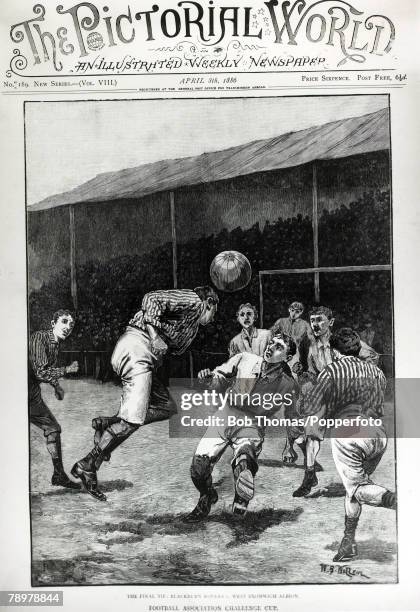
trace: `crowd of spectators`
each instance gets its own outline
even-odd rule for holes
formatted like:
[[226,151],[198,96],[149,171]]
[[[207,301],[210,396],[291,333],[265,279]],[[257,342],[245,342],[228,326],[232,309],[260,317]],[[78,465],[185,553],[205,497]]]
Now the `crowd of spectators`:
[[[178,286],[190,288],[210,283],[209,274],[210,263],[218,252],[231,249],[244,253],[252,263],[253,275],[248,287],[234,293],[220,292],[221,301],[216,321],[207,328],[201,328],[192,346],[196,354],[207,353],[225,354],[229,340],[238,331],[235,316],[237,306],[243,302],[251,302],[259,307],[260,297],[258,271],[313,267],[312,219],[299,214],[295,217],[255,225],[247,229],[224,230],[214,235],[188,238],[188,233],[178,232]],[[111,351],[118,337],[131,317],[140,307],[143,295],[153,289],[168,289],[173,287],[172,244],[166,243],[143,255],[124,255],[106,262],[93,261],[77,266],[78,307],[75,331],[66,342],[66,349],[76,350]],[[330,212],[323,210],[319,223],[319,247],[320,265],[329,266],[375,264],[388,264],[390,260],[390,219],[388,191],[369,192],[348,206],[341,206]],[[391,281],[389,272],[321,273],[320,278],[321,303],[330,306],[335,312],[337,325],[350,325],[372,340],[371,344],[381,352],[392,353]],[[302,301],[308,308],[314,303],[314,274],[289,274],[263,276],[264,327],[269,327],[279,316],[287,316],[287,305],[294,300]],[[49,325],[50,316],[58,307],[71,307],[70,282],[70,269],[60,271],[51,281],[29,295],[30,331]]]
[[[144,294],[157,288],[172,288],[172,248],[170,244],[166,244],[145,255],[127,255],[105,262],[92,261],[76,267],[78,305],[75,330],[66,342],[66,349],[71,350],[110,350],[131,317],[139,308]],[[70,269],[64,269],[48,283],[29,295],[30,329],[34,330],[49,326],[49,319],[54,311],[62,307],[72,307],[72,299],[70,291]]]
[[319,239],[320,266],[367,265],[389,263],[391,258],[390,253],[390,238],[391,234],[390,217],[390,197],[389,190],[375,190],[374,192],[364,193],[362,197],[348,207],[343,205],[329,212],[324,210],[320,216],[318,233]]

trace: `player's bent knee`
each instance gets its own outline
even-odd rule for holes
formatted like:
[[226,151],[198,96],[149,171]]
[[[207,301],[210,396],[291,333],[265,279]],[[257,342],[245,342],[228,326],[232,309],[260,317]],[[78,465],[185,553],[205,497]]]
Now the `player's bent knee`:
[[137,430],[141,425],[133,423],[121,419],[117,422],[112,424],[108,427],[108,431],[116,438],[125,437],[130,434]]
[[202,481],[207,479],[211,475],[212,469],[212,462],[210,457],[206,455],[194,455],[190,468],[191,477],[193,481]]

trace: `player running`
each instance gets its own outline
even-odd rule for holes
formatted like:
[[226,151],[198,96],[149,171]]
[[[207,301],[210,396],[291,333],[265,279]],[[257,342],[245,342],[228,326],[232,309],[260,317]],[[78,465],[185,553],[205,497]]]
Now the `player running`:
[[[333,363],[341,357],[340,353],[331,345],[330,340],[334,323],[334,318],[332,310],[325,306],[315,306],[310,313],[310,322],[312,333],[308,356],[308,372],[299,374],[298,379],[301,384],[303,397],[309,392],[316,378],[325,367]],[[302,483],[293,493],[294,498],[308,495],[318,483],[316,472],[320,470],[316,458],[319,452],[320,445],[317,439],[311,436],[311,432],[305,429],[301,432],[304,436],[303,443],[299,444],[303,452],[305,461],[305,471]],[[370,347],[361,340],[358,358],[377,366],[379,355]],[[293,449],[293,441],[289,440],[289,446]],[[296,430],[296,436],[300,431]]]
[[[382,419],[386,381],[383,372],[373,364],[360,359],[361,340],[357,333],[349,328],[341,328],[330,339],[331,347],[339,352],[341,356],[322,370],[316,384],[300,408],[300,414],[329,418],[354,419],[353,423],[362,418]],[[346,490],[345,507],[345,525],[344,536],[333,561],[338,562],[349,561],[357,555],[355,534],[363,504],[387,508],[396,509],[396,495],[384,487],[373,482],[370,477],[376,468],[382,457],[387,445],[387,436],[383,426],[371,424],[364,432],[357,429],[337,428],[331,432],[331,443],[334,462]],[[324,429],[318,427],[310,432],[318,444],[323,438]],[[340,437],[344,433],[348,437]],[[364,435],[368,437],[354,437]]]

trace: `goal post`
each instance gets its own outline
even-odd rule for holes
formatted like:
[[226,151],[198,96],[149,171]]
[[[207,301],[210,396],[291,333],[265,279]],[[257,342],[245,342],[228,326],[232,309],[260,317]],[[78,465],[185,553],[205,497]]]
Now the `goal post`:
[[391,272],[393,267],[389,264],[382,265],[371,265],[349,266],[333,267],[335,266],[303,268],[277,269],[273,270],[263,270],[259,271],[259,294],[260,326],[264,328],[264,300],[263,277],[268,276],[302,274],[314,274],[314,299],[315,303],[319,303],[321,298],[319,284],[319,273],[325,273],[374,272],[387,271]]

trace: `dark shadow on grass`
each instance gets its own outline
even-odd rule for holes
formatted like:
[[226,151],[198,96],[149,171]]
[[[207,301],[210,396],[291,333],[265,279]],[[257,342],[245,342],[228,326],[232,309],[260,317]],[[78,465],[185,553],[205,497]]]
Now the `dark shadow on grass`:
[[[128,488],[132,488],[133,484],[132,482],[120,479],[115,480],[102,482],[99,483],[99,488],[104,492],[121,491]],[[78,494],[82,493],[86,493],[81,484],[78,489],[69,489],[61,487],[54,490],[48,491],[44,493],[39,493],[40,496],[49,497],[64,496]]]
[[114,544],[121,544],[138,542],[156,535],[165,535],[180,536],[195,533],[206,528],[205,521],[195,524],[183,522],[185,515],[165,514],[160,515],[156,514],[152,516],[142,518],[142,520],[134,520],[130,519],[114,523],[109,522],[104,524],[100,531],[108,534],[118,532],[120,535],[113,537],[99,537],[98,542],[110,546]]
[[180,514],[172,514],[169,513],[165,514],[156,514],[147,518],[146,521],[148,525],[152,526],[157,533],[167,535],[187,535],[205,529],[208,519],[194,523],[188,522],[184,519],[188,515],[184,513]]
[[[82,555],[67,559],[51,559],[34,561],[32,565],[32,585],[37,586],[54,586],[85,585],[94,584],[100,574],[106,570],[109,575],[112,566],[116,561],[114,555],[98,554],[93,556]],[[191,550],[172,553],[163,556],[158,568],[153,571],[153,577],[157,583],[164,581],[176,584],[211,584],[215,581],[206,568],[205,564],[202,565],[192,562],[190,556]],[[114,543],[137,542],[140,538],[134,536],[129,539],[116,537]],[[108,584],[114,584],[112,577]]]
[[267,529],[285,522],[296,522],[303,511],[303,508],[299,507],[291,510],[286,510],[269,508],[254,512],[247,512],[244,517],[239,517],[229,512],[224,511],[219,514],[210,515],[207,520],[208,522],[219,523],[225,525],[230,528],[233,534],[233,539],[225,547],[230,548],[235,547],[259,540],[260,537]]
[[284,462],[280,460],[266,459],[263,459],[259,460],[259,465],[262,466],[280,468],[285,468],[304,469],[304,465],[303,464],[291,463],[293,464],[288,463],[284,463]]
[[104,524],[101,528],[101,532],[124,532],[140,536],[144,539],[145,535],[150,535],[146,533],[146,522],[138,522],[127,520],[125,520],[117,523],[112,523],[108,522]]
[[33,504],[40,504],[42,501],[43,496],[44,498],[44,494],[39,492],[30,492],[30,497],[32,505]]
[[143,535],[135,535],[127,536],[121,535],[117,536],[108,538],[98,538],[98,543],[106,545],[109,548],[114,545],[131,544],[140,542],[145,539]]
[[74,489],[62,488],[62,487],[49,491],[39,494],[45,497],[51,497],[73,495],[77,494],[76,495],[80,494],[83,490],[81,485],[80,484],[78,489]]
[[190,554],[187,558],[186,552],[181,551],[176,553],[170,553],[159,569],[154,571],[153,575],[161,580],[163,574],[166,579],[172,583],[181,584],[212,584],[215,580],[206,569],[204,564],[200,565],[191,562]]
[[[370,560],[379,563],[391,563],[394,561],[394,557],[397,553],[397,545],[393,542],[389,542],[376,538],[370,538],[369,540],[357,541],[358,554],[352,563],[357,563],[357,561],[366,560]],[[337,540],[326,546],[325,549],[337,552],[339,545],[339,541]]]
[[317,489],[310,494],[305,497],[311,499],[322,497],[332,498],[339,497],[344,497],[346,493],[345,489],[342,483],[335,482],[323,487]]
[[99,483],[99,488],[105,492],[120,491],[124,490],[128,488],[133,488],[133,483],[129,481],[121,479],[115,479],[117,480],[112,480]]
[[[245,544],[253,541],[257,541],[264,532],[271,527],[286,522],[292,522],[297,521],[304,508],[299,507],[291,510],[271,509],[265,509],[255,512],[249,512],[243,517],[236,516],[226,511],[209,515],[208,517],[200,521],[192,523],[185,521],[186,514],[157,514],[150,516],[141,521],[128,520],[115,523],[106,523],[100,531],[105,532],[125,532],[131,535],[125,536],[118,536],[118,543],[131,542],[134,535],[136,541],[158,535],[187,536],[205,530],[209,524],[216,523],[224,525],[232,531],[233,539],[225,546],[229,548]],[[112,538],[108,540],[103,538],[100,542],[109,545],[113,543]]]
[[52,559],[33,561],[32,566],[32,582],[34,586],[44,586],[74,584],[85,584],[88,582],[86,576],[88,567],[91,573],[95,574],[95,569],[99,565],[112,562],[112,556],[98,555],[86,556],[82,555],[66,559]]

